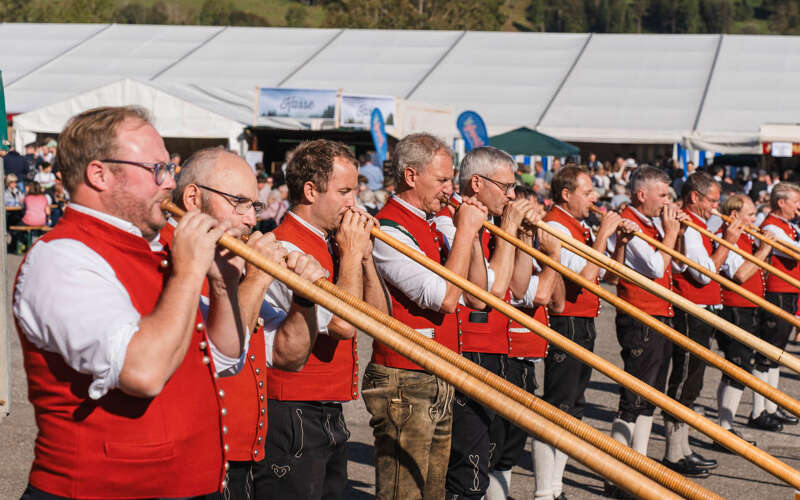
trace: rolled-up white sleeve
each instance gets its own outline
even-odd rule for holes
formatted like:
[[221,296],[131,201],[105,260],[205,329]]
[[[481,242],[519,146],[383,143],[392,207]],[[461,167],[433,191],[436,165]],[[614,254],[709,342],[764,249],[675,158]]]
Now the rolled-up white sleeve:
[[[573,271],[573,272],[580,273],[586,265],[587,261],[582,257],[576,254],[562,246],[560,260],[561,264]],[[550,221],[547,224],[563,233],[567,237],[572,238],[571,234],[567,228],[558,222]]]
[[720,269],[720,274],[722,274],[729,279],[733,279],[733,278],[740,267],[744,262],[744,258],[736,252],[730,251],[727,256],[726,259]]
[[[699,232],[692,228],[686,228],[684,235],[685,254],[687,258],[707,269],[713,273],[717,272],[713,261],[703,244],[702,236]],[[692,268],[686,269],[694,281],[702,285],[710,283],[710,278]]]
[[[800,251],[800,242],[795,241],[790,238],[785,232],[786,231],[775,225],[771,224],[763,227],[762,229],[770,232],[775,235],[775,238],[781,242],[788,244]],[[780,257],[789,257],[778,249],[774,248],[772,252],[776,255]]]
[[93,380],[88,389],[89,398],[98,399],[111,390],[117,388],[127,349],[131,339],[138,330],[141,316],[133,306],[128,293],[109,264],[98,254],[82,243],[68,239],[59,239],[48,242],[39,242],[32,249],[21,267],[15,291],[14,312],[23,334],[32,343],[43,350],[58,353],[70,367],[81,373],[91,375]]
[[534,307],[534,300],[538,290],[539,280],[539,275],[532,275],[529,281],[529,284],[523,297],[518,299],[512,297],[510,304],[515,307],[523,307],[530,308]]
[[[436,311],[440,309],[445,296],[447,285],[444,279],[383,242],[376,239],[373,245],[373,258],[378,272],[386,282],[396,288],[409,299],[422,308]],[[421,249],[417,245],[406,233],[392,226],[382,225],[381,230],[404,244],[421,253]]]

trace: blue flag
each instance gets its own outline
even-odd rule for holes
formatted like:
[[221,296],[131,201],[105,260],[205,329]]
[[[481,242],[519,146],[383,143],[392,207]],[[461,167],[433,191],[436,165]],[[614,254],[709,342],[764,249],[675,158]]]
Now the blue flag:
[[4,95],[2,79],[2,71],[0,71],[0,149],[7,150],[9,149],[10,144],[8,140],[8,130],[7,119]]
[[484,121],[475,111],[465,111],[458,116],[457,123],[457,127],[461,134],[466,144],[466,151],[489,144],[489,140]]
[[376,107],[372,110],[370,122],[370,128],[373,141],[377,155],[379,164],[378,166],[382,167],[383,163],[386,159],[388,154],[388,143],[385,131],[384,120],[380,109]]

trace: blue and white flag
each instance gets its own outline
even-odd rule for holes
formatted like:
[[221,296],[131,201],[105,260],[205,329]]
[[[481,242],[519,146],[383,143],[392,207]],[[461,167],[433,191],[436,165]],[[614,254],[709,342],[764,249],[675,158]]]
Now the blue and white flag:
[[475,111],[465,111],[460,114],[457,120],[457,127],[461,134],[466,144],[466,151],[489,144],[489,140],[484,121]]
[[378,166],[382,167],[383,163],[386,159],[388,154],[388,143],[382,114],[380,109],[376,107],[372,110],[370,122],[370,128],[373,141],[378,159]]

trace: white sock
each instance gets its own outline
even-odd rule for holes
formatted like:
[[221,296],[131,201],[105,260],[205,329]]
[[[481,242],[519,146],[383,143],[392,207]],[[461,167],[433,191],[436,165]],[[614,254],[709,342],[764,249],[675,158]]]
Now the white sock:
[[643,455],[647,456],[647,450],[652,427],[653,420],[652,416],[639,415],[635,423],[635,428],[633,434],[632,445],[633,449]]
[[665,451],[665,460],[673,463],[677,462],[684,457],[680,436],[680,432],[677,422],[665,421],[666,446]]
[[558,497],[563,492],[563,477],[568,457],[563,451],[556,449],[555,452],[555,457],[554,472],[552,484],[553,493],[554,497]]
[[635,423],[633,422],[627,422],[619,418],[615,418],[612,424],[611,435],[612,438],[627,446],[631,446],[632,439],[633,439]]
[[553,470],[555,462],[555,448],[546,443],[534,439],[532,452],[534,464],[534,473],[536,482],[534,496],[535,500],[553,500],[554,498],[552,487]]
[[681,440],[683,452],[684,457],[691,455],[693,451],[690,446],[689,441],[689,432],[690,430],[688,424],[682,423],[681,426]]
[[[765,404],[766,398],[762,395],[754,391],[753,396],[753,405],[751,415],[752,419],[758,418],[765,409]],[[768,372],[763,371],[757,370],[753,370],[753,375],[764,382],[769,383],[768,378]]]
[[[774,368],[770,368],[768,372],[768,383],[773,387],[777,389],[779,384],[780,372],[779,366]],[[777,404],[769,400],[765,400],[765,408],[769,414],[775,413],[777,409]]]
[[737,388],[724,381],[721,381],[717,391],[719,422],[721,427],[728,430],[733,428],[734,420],[744,390]]
[[485,500],[507,500],[510,492],[511,471],[510,469],[505,471],[491,471],[489,474],[489,485],[485,496]]

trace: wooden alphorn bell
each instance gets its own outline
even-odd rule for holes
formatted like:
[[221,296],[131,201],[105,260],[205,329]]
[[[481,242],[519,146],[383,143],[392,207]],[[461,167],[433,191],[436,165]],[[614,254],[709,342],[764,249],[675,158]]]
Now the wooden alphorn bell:
[[[683,263],[708,277],[722,286],[734,292],[772,314],[800,328],[800,319],[768,301],[762,297],[757,295],[731,280],[728,279],[717,273],[711,271],[688,258],[673,248],[670,248],[657,240],[637,230],[634,235]],[[604,212],[598,208],[592,206],[591,210],[600,215]],[[761,350],[737,338],[737,340],[759,351]],[[768,345],[772,345],[751,334],[753,338],[761,341]]]
[[[766,244],[771,246],[775,249],[780,251],[789,257],[796,260],[800,261],[800,251],[783,241],[775,239],[771,241],[767,240],[764,236],[765,230],[753,225],[748,225],[743,229],[746,233]],[[713,214],[718,216],[725,222],[729,224],[733,221],[733,217],[721,213],[717,210],[712,210]]]
[[[375,237],[468,293],[552,343],[573,357],[597,370],[626,388],[640,395],[655,405],[708,436],[715,441],[752,462],[768,472],[792,485],[800,484],[800,473],[784,463],[696,413],[613,364],[570,340],[462,277],[391,237],[377,228],[373,228],[371,234]],[[495,225],[485,221],[483,227],[506,240],[524,246],[527,253],[545,256]],[[563,238],[560,232],[546,226]],[[548,258],[554,264],[561,265]]]
[[[395,332],[385,325],[324,290],[318,285],[303,279],[295,273],[268,259],[236,238],[226,234],[217,243],[284,283],[296,293],[319,304],[427,370],[445,380],[473,399],[491,408],[504,417],[538,438],[558,448],[606,478],[640,498],[657,500],[663,498],[676,499],[680,497],[614,458],[591,446],[574,435],[541,417],[514,400],[494,389],[483,381],[461,371],[453,365]],[[160,207],[180,218],[185,212],[169,200],[165,200]]]
[[698,306],[689,300],[674,292],[652,281],[622,264],[595,250],[582,242],[578,241],[543,222],[539,221],[536,226],[561,240],[563,247],[586,258],[592,262],[619,276],[624,278],[651,293],[669,302],[699,319],[713,326],[718,330],[726,334],[759,352],[768,358],[800,374],[800,359],[781,349],[751,334],[743,329],[724,320],[710,311]]

